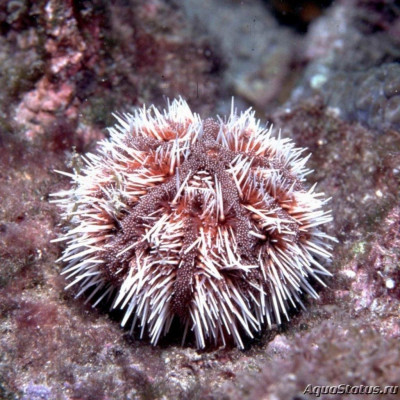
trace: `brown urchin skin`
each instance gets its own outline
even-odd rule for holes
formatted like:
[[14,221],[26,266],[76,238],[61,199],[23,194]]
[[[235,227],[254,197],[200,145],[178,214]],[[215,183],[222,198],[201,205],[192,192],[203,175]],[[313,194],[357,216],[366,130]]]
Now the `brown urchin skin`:
[[[208,119],[203,122],[203,136],[190,146],[190,152],[179,168],[179,185],[201,171],[206,171],[212,176],[216,176],[221,185],[224,204],[225,218],[217,222],[221,225],[233,226],[236,236],[238,252],[244,265],[258,264],[254,255],[260,246],[267,246],[271,237],[264,240],[249,235],[250,228],[255,222],[250,212],[243,208],[239,193],[233,179],[226,170],[228,166],[237,155],[246,153],[233,151],[219,144],[216,140],[220,127],[214,119]],[[122,255],[117,255],[132,243],[137,242],[145,232],[145,217],[162,207],[167,210],[177,193],[177,179],[174,173],[163,183],[149,190],[147,194],[142,196],[115,228],[115,234],[108,244],[107,249],[98,256],[106,262],[101,265],[109,280],[118,286],[128,272],[130,259],[132,260],[136,251],[150,251],[150,244],[140,242]],[[192,298],[196,258],[198,250],[194,247],[185,253],[199,235],[199,226],[208,224],[198,218],[204,206],[199,198],[188,199],[182,196],[174,207],[182,211],[185,226],[181,257],[182,265],[177,269],[170,311],[182,318],[187,317],[188,306]],[[279,170],[288,185],[294,184],[295,190],[302,190],[302,184],[282,166],[269,159],[268,155],[258,156],[253,155],[253,167],[260,166]],[[259,270],[253,269],[248,275],[237,271],[232,273],[237,285],[248,291],[253,291],[249,283],[253,280],[259,283],[263,280]],[[135,136],[131,136],[127,141],[136,148],[142,150],[154,150],[164,145],[163,141]],[[299,241],[299,230],[294,222],[288,226],[297,234],[289,236],[290,242]],[[287,213],[279,206],[278,217],[287,218]],[[276,201],[271,196],[270,209],[278,207]],[[281,246],[285,246],[281,234],[276,238]],[[265,283],[264,289],[268,294],[268,287]],[[246,156],[252,156],[250,152]]]

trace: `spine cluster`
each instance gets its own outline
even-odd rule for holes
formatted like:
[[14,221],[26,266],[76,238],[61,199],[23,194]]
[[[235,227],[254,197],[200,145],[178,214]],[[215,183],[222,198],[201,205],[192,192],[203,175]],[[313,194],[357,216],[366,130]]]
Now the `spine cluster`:
[[243,336],[251,337],[264,326],[281,323],[282,316],[288,320],[288,308],[302,305],[301,294],[319,297],[309,281],[311,277],[323,284],[322,277],[331,275],[319,262],[330,258],[329,237],[318,228],[331,220],[330,211],[324,210],[325,196],[305,186],[305,176],[311,172],[305,166],[308,157],[303,157],[304,149],[295,148],[291,140],[273,137],[272,128],[263,128],[250,109],[239,115],[233,109],[228,119],[202,119],[191,111],[183,99],[174,100],[163,113],[154,107],[138,109],[133,115],[116,116],[118,124],[109,130],[110,138],[101,142],[97,154],[84,155],[85,167],[72,173],[63,173],[71,178],[71,189],[54,194],[67,226],[65,235],[56,240],[67,242],[60,260],[67,264],[63,272],[71,282],[68,286],[79,286],[77,296],[86,292],[95,305],[104,300],[110,301],[113,308],[124,309],[123,326],[129,322],[132,330],[139,324],[142,336],[149,335],[153,345],[168,331],[175,317],[182,321],[183,341],[189,331],[194,331],[197,347],[202,348],[211,340],[224,345],[231,336],[238,347],[243,348]]

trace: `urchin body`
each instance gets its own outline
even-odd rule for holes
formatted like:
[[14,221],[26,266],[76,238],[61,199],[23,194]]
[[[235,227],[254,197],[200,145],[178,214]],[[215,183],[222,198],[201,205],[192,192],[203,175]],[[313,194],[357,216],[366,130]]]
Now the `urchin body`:
[[319,230],[319,226],[331,220],[330,212],[322,210],[325,203],[323,196],[304,186],[305,175],[310,172],[305,168],[306,158],[302,158],[303,149],[296,149],[290,140],[272,137],[271,129],[262,129],[250,109],[238,116],[233,110],[228,120],[201,119],[191,111],[181,98],[172,102],[162,114],[152,106],[118,118],[118,125],[109,129],[110,138],[101,142],[98,154],[86,154],[84,168],[71,174],[72,187],[55,195],[69,229],[61,239],[67,241],[61,260],[68,264],[63,272],[80,288],[78,295],[87,291],[96,304],[103,300],[111,301],[112,307],[124,310],[123,325],[130,321],[132,328],[139,323],[142,335],[147,333],[154,344],[168,331],[174,318],[180,318],[184,338],[189,329],[193,330],[198,348],[203,348],[211,340],[224,344],[230,335],[238,347],[243,348],[243,335],[251,337],[265,325],[280,324],[282,315],[288,318],[287,309],[301,303],[300,296],[304,292],[314,297],[319,296],[308,281],[311,276],[321,282],[320,276],[330,274],[318,261],[330,258],[329,237]]

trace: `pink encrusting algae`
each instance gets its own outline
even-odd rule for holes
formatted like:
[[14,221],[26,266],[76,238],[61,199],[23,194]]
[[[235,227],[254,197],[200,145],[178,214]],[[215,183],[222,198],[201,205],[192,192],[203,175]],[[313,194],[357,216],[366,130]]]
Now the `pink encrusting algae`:
[[189,331],[193,331],[198,348],[203,348],[210,342],[224,346],[231,337],[239,348],[244,348],[243,337],[252,337],[266,325],[280,324],[283,318],[288,319],[288,309],[302,303],[302,292],[316,299],[319,295],[309,282],[310,278],[324,285],[323,278],[332,274],[320,263],[331,258],[329,242],[335,240],[320,230],[320,226],[332,220],[331,212],[323,209],[328,199],[305,184],[305,176],[311,172],[305,167],[308,157],[303,157],[304,149],[295,147],[291,140],[273,136],[272,127],[263,128],[250,109],[238,115],[232,104],[231,115],[226,119],[202,119],[180,98],[171,102],[163,112],[153,106],[136,110],[133,114],[116,115],[117,125],[109,129],[110,138],[100,142],[97,154],[86,154],[83,158],[85,165],[70,173],[60,172],[72,179],[70,189],[53,194],[55,201],[63,211],[65,234],[56,240],[67,242],[60,260],[67,265],[63,272],[71,282],[68,286],[79,286],[77,297],[87,292],[87,299],[95,305],[108,300],[114,309],[123,309],[122,325],[140,326],[141,337],[147,334],[154,345],[169,331],[174,317],[181,321],[183,341]]

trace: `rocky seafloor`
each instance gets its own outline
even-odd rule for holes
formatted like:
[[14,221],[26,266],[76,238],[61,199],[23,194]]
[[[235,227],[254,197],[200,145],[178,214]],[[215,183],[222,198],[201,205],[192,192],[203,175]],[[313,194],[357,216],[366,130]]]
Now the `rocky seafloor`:
[[[13,0],[0,3],[0,399],[46,400],[155,399],[317,399],[316,393],[304,392],[308,385],[400,385],[400,7],[391,0],[340,0],[332,2],[299,2],[215,0],[195,1],[189,0],[43,1]],[[76,154],[95,150],[96,141],[107,136],[106,127],[114,123],[111,113],[144,104],[166,105],[166,99],[181,95],[202,117],[228,113],[232,95],[239,110],[253,105],[258,115],[311,152],[309,183],[319,182],[319,189],[332,198],[333,221],[325,230],[336,238],[327,289],[320,287],[318,300],[304,299],[308,310],[291,313],[290,321],[263,332],[242,351],[232,347],[197,350],[191,342],[182,347],[171,334],[154,347],[119,327],[118,316],[74,298],[74,291],[65,291],[66,280],[59,274],[63,266],[56,263],[63,246],[49,242],[60,234],[60,215],[55,205],[49,203],[49,194],[67,186],[68,180],[53,171],[70,169]],[[396,398],[400,395],[329,395],[320,398]]]

